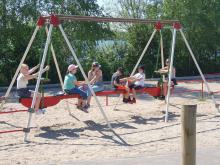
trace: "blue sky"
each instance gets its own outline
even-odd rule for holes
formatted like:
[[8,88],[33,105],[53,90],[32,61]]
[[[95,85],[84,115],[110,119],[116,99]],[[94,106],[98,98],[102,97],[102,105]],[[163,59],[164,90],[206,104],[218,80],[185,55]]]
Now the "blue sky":
[[97,1],[99,5],[100,6],[104,8],[106,12],[112,14],[110,15],[115,15],[116,14],[116,10],[118,10],[119,6],[117,5],[117,1],[119,0],[97,0]]

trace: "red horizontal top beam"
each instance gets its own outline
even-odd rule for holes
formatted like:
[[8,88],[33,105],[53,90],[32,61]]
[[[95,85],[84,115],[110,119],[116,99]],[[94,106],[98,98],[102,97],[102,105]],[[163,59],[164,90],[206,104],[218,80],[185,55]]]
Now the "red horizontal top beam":
[[[163,24],[168,24],[172,25],[174,23],[179,23],[179,21],[177,20],[160,20],[148,19],[144,19],[126,18],[122,18],[104,17],[88,16],[72,15],[54,15],[57,16],[60,21],[66,21],[64,20],[73,21],[79,21],[96,22],[110,22],[127,23],[144,24],[155,24],[159,22]],[[51,16],[43,16],[43,18],[47,19],[47,20],[51,18]]]

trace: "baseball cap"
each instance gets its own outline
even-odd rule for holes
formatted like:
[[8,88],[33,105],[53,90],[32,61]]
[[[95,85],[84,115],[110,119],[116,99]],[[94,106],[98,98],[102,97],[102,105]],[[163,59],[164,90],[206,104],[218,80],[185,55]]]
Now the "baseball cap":
[[73,64],[70,64],[68,67],[68,71],[71,71],[78,68],[78,66]]

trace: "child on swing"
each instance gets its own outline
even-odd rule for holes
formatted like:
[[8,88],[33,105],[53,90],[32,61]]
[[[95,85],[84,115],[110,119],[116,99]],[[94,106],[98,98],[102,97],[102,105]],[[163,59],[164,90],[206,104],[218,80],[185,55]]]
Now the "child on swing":
[[[159,72],[161,74],[168,74],[169,72],[170,64],[170,60],[168,59],[166,59],[166,66],[163,68],[159,69],[158,73]],[[176,75],[176,70],[174,66],[172,67],[171,80],[173,84],[174,85],[179,85],[177,84]]]
[[129,103],[136,103],[137,95],[136,97],[136,93],[135,89],[136,90],[143,88],[145,84],[145,75],[144,71],[145,69],[143,65],[140,65],[138,68],[138,73],[137,73],[133,76],[127,78],[127,85],[132,92],[133,99],[130,99],[130,96],[129,99]]
[[123,101],[124,103],[128,103],[130,101],[129,98],[129,88],[125,85],[121,84],[124,82],[126,82],[126,79],[120,79],[123,74],[123,71],[121,67],[119,67],[116,72],[112,75],[112,79],[111,82],[113,87],[117,90],[124,90],[127,92],[123,94]]
[[[38,69],[39,65],[36,66],[31,69],[28,68],[30,67],[26,64],[22,64],[21,67],[20,72],[17,78],[17,95],[22,98],[26,98],[33,97],[33,95],[34,93],[27,87],[28,83],[29,80],[37,78],[39,74],[39,72],[35,73],[34,72]],[[37,97],[35,105],[35,110],[38,111],[41,98],[41,97],[40,93],[37,93]],[[49,70],[49,66],[46,66],[43,70],[42,74],[43,73]]]
[[[167,57],[166,62],[166,63],[165,67],[162,68],[157,71],[156,72],[156,73],[160,73],[162,75],[167,75],[167,77],[165,81],[164,79],[161,89],[162,87],[161,94],[161,98],[164,99],[167,94],[168,80],[167,82],[168,78],[169,71],[170,65],[170,61]],[[172,83],[171,86],[175,87],[173,86],[178,85],[176,78],[176,70],[174,66],[173,66],[171,74],[171,79]]]
[[80,83],[75,76],[75,75],[77,72],[78,66],[77,66],[73,64],[69,65],[68,68],[67,73],[64,80],[64,90],[66,94],[79,94],[81,98],[78,99],[78,101],[77,108],[82,110],[86,112],[87,112],[87,108],[88,108],[86,103],[87,97],[87,93],[80,89],[79,86],[84,84],[82,83]]

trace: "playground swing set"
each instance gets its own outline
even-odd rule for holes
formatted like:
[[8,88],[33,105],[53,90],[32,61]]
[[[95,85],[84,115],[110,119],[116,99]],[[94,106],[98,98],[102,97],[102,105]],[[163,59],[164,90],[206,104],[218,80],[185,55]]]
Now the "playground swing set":
[[[99,92],[95,93],[91,87],[91,85],[83,69],[81,64],[78,59],[74,50],[61,24],[64,20],[71,21],[77,21],[100,22],[115,22],[145,24],[154,24],[154,30],[149,39],[130,76],[133,76],[141,61],[146,53],[149,46],[156,33],[156,32],[160,32],[160,36],[161,60],[162,67],[164,67],[163,42],[161,33],[161,29],[166,25],[172,25],[172,37],[170,59],[170,64],[168,76],[168,81],[166,99],[166,107],[165,122],[169,121],[168,120],[168,113],[170,101],[171,81],[171,73],[173,68],[174,52],[175,48],[176,36],[177,31],[179,31],[200,74],[216,107],[219,112],[219,106],[216,101],[213,92],[211,92],[210,88],[199,66],[186,38],[184,33],[183,33],[181,24],[176,20],[161,20],[135,19],[116,18],[100,17],[83,16],[69,15],[52,15],[48,16],[40,16],[37,22],[37,25],[34,31],[23,56],[18,67],[10,84],[4,96],[7,99],[13,86],[21,67],[24,62],[34,40],[39,29],[45,25],[49,24],[49,28],[45,26],[47,37],[40,65],[39,73],[36,84],[33,98],[20,98],[19,101],[21,104],[28,108],[28,110],[16,110],[12,112],[29,112],[27,126],[23,129],[8,131],[0,131],[0,133],[16,132],[23,131],[25,134],[24,141],[27,141],[27,137],[30,130],[32,116],[35,111],[34,106],[37,98],[37,94],[39,90],[42,79],[42,74],[48,52],[48,48],[50,48],[52,55],[56,68],[61,86],[63,91],[63,82],[58,63],[55,53],[53,45],[51,39],[53,27],[58,27],[62,34],[68,47],[72,54],[84,78],[86,83],[95,99],[100,111],[104,118],[110,130],[113,130],[111,124],[108,119],[97,97],[98,96],[108,96],[114,94],[122,94],[126,92],[122,90],[106,90]],[[46,108],[58,104],[61,100],[71,98],[77,98],[80,96],[76,94],[72,95],[43,96],[41,100],[41,108]],[[146,87],[136,92],[148,93],[152,96],[157,97],[161,96],[161,89],[160,85],[155,87]],[[1,107],[0,114],[9,113],[11,112],[1,112],[5,101],[3,101]],[[165,78],[163,74],[163,81]]]

